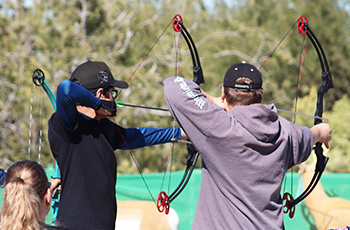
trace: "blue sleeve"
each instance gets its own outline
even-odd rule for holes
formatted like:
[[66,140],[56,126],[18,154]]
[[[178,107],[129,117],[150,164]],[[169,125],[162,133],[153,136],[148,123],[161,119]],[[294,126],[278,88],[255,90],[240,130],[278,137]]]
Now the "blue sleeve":
[[59,168],[56,160],[55,167],[55,171],[54,175],[53,175],[50,177],[54,179],[59,178],[60,180],[60,173]]
[[6,171],[4,169],[0,168],[0,186],[3,185],[6,175]]
[[176,139],[181,139],[181,129],[179,128],[148,128],[143,127],[139,128],[132,128],[126,129],[125,140],[127,144],[124,143],[120,145],[119,149],[131,149],[140,148],[145,146],[149,146],[153,145],[166,143],[171,142],[171,141],[173,137]]
[[100,99],[96,97],[82,86],[67,80],[63,80],[60,84],[57,89],[56,106],[57,104],[57,112],[65,126],[69,128],[73,128],[76,122],[76,117],[78,113],[76,106],[78,104],[86,106],[93,108],[97,108],[100,104]]

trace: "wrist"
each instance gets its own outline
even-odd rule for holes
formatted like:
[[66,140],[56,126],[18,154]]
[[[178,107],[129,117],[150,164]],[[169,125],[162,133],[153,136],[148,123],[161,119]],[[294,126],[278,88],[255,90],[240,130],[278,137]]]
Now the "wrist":
[[100,109],[102,105],[101,101],[100,104],[95,108],[93,109],[96,111]]

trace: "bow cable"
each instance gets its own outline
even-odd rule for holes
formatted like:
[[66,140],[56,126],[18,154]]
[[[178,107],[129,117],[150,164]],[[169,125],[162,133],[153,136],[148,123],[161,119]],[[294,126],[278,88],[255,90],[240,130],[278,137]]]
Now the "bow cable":
[[[32,80],[34,84],[32,87],[31,95],[30,114],[30,123],[28,149],[28,159],[30,159],[31,149],[32,141],[31,143],[32,136],[32,132],[31,132],[33,125],[32,126],[33,120],[33,108],[34,100],[33,102],[34,95],[34,85],[39,87],[41,86],[42,87],[49,98],[54,110],[56,110],[56,99],[53,93],[48,85],[45,80],[45,76],[44,72],[40,69],[35,69],[33,72],[32,76]],[[38,158],[38,162],[39,164],[41,159],[42,143],[42,135],[43,137],[42,130],[42,110],[41,106],[43,105],[43,100],[42,91],[39,91],[38,100],[36,101],[39,101],[38,110],[39,117],[38,118],[38,127],[40,127],[39,134]]]

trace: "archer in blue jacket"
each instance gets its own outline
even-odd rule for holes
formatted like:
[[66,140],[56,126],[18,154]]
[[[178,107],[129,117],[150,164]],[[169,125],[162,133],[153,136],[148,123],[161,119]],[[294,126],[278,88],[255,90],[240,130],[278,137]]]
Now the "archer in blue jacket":
[[[180,128],[168,128],[164,129],[156,128],[124,128],[107,119],[116,115],[116,107],[115,98],[117,94],[115,87],[124,89],[128,87],[128,83],[123,81],[115,80],[107,65],[102,62],[89,61],[80,65],[72,74],[69,81],[65,80],[57,87],[57,111],[50,117],[48,136],[52,153],[58,164],[61,175],[61,193],[57,221],[69,229],[82,230],[103,230],[115,229],[116,211],[116,201],[115,192],[117,163],[114,152],[117,149],[130,149],[170,142],[173,137],[180,139],[182,135]],[[187,137],[183,134],[183,139]]]

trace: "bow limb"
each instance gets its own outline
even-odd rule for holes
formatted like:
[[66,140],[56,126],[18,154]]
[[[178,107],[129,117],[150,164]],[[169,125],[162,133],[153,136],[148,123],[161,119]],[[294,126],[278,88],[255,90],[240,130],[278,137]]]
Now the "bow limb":
[[[301,16],[298,21],[298,29],[301,34],[306,34],[311,41],[316,51],[319,58],[320,64],[322,71],[322,83],[318,91],[314,124],[315,125],[322,123],[322,119],[319,118],[323,116],[323,98],[330,88],[334,88],[333,82],[326,55],[319,41],[315,35],[310,28],[308,22],[307,18],[305,16]],[[329,158],[323,155],[322,143],[316,143],[314,148],[317,159],[315,170],[313,177],[308,186],[305,190],[300,196],[295,199],[285,194],[286,200],[286,205],[285,203],[286,210],[283,211],[286,213],[290,211],[289,215],[291,219],[294,215],[294,206],[296,205],[306,198],[313,190],[316,186],[320,179],[325,168]]]
[[189,49],[191,55],[193,66],[193,80],[196,84],[200,85],[201,83],[205,83],[202,69],[197,49],[193,40],[185,26],[184,27],[183,21],[181,15],[178,14],[174,16],[173,23],[173,27],[176,32],[181,32],[181,34],[184,38]]
[[192,174],[199,156],[199,152],[196,150],[192,144],[187,144],[188,156],[186,167],[184,174],[179,184],[174,191],[170,194],[169,199],[169,204],[182,192],[188,183],[189,180]]

